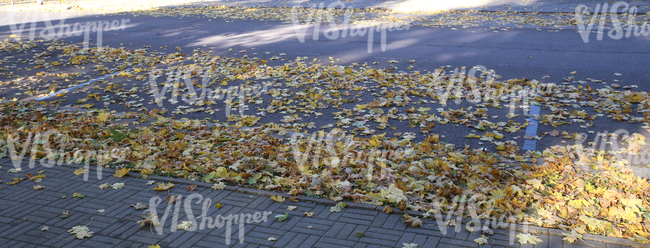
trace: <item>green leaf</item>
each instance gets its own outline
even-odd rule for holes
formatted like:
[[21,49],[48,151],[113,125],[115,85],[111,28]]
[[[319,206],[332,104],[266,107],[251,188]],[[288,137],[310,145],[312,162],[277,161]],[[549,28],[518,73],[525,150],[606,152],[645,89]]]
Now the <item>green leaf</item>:
[[356,232],[356,237],[360,238],[364,237],[364,233],[363,233],[359,231]]
[[277,215],[274,217],[277,218],[277,221],[283,221],[287,219],[288,217],[288,211],[286,214],[282,215],[283,214]]

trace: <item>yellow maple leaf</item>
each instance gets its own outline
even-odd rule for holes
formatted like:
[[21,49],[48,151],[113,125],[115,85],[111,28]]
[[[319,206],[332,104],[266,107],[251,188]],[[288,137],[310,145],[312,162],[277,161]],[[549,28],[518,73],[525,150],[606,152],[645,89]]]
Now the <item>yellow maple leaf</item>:
[[164,184],[166,183],[156,183],[159,185],[152,190],[161,191],[167,190],[173,187],[174,185],[174,184],[170,182],[171,183]]
[[505,197],[506,195],[504,191],[500,189],[494,189],[496,190],[491,190],[490,193],[491,194],[489,198],[492,199],[501,199]]
[[79,168],[77,169],[73,172],[75,176],[76,175],[80,175],[85,173],[87,171],[83,168]]
[[286,200],[287,199],[282,196],[280,196],[272,195],[270,198],[277,202],[285,202]]
[[538,179],[529,179],[531,180],[527,180],[526,182],[532,185],[534,189],[538,189],[536,190],[543,189],[541,190],[545,189],[545,187],[542,183],[542,180]]
[[100,122],[106,122],[108,120],[109,114],[102,112],[100,113],[99,113],[97,117]]
[[522,244],[531,243],[529,244],[535,245],[539,242],[543,242],[542,240],[538,238],[538,236],[527,233],[526,234],[522,233],[519,234],[515,236],[520,239],[519,240],[518,243]]
[[114,177],[119,178],[120,178],[127,174],[130,170],[125,167],[124,167],[120,169],[115,171]]

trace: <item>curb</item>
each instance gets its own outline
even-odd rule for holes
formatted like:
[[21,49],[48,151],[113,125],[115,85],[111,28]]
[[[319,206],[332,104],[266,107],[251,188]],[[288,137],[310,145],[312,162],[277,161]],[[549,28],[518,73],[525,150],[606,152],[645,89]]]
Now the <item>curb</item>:
[[[328,199],[324,199],[305,196],[292,196],[285,193],[275,192],[242,187],[238,186],[226,186],[225,190],[266,197],[274,196],[294,197],[300,201],[305,202],[329,206],[333,206],[338,203]],[[555,236],[562,236],[568,232],[559,229],[509,223],[513,227],[509,228],[504,228],[492,226],[491,228],[501,230],[514,230],[518,232],[540,234]],[[616,245],[636,247],[642,247],[641,244],[627,239],[599,235],[587,234],[583,234],[583,240],[586,240]],[[197,187],[211,188],[213,184],[199,181],[193,181],[185,179],[150,175],[146,177],[149,179],[164,182],[172,182],[178,184],[197,185]],[[385,206],[375,206],[370,204],[366,204],[343,201],[347,204],[346,208],[373,211],[382,211]],[[407,214],[418,217],[423,217],[424,212],[409,210],[403,211],[398,209],[394,209],[391,214],[398,214],[400,215]],[[129,171],[125,176],[136,178],[142,178],[142,174]],[[61,166],[72,168],[78,168],[81,165],[64,163],[60,165]],[[106,170],[110,175],[116,171],[113,169],[102,167],[102,171]],[[469,223],[473,220],[471,218],[463,217],[461,223]],[[11,161],[10,158],[0,159],[0,162]],[[97,170],[97,166],[89,166],[89,170]],[[442,218],[446,219],[450,216],[445,216]]]

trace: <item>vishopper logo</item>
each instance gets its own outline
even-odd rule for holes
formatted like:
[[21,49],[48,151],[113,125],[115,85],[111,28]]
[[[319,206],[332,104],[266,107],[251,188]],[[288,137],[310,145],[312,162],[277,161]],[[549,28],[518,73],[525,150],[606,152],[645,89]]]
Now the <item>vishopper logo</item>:
[[[53,25],[50,17],[47,12],[40,12],[36,13],[26,12],[20,12],[18,13],[8,13],[3,20],[9,23],[12,35],[16,40],[20,40],[28,22],[30,24],[28,37],[31,41],[37,37],[37,27],[40,19],[44,25],[38,34],[39,37],[49,40],[59,38],[84,35],[84,48],[87,49],[90,47],[90,38],[91,32],[96,32],[96,46],[101,49],[103,44],[103,31],[124,30],[131,19],[125,19],[109,21],[98,21],[82,23],[78,22],[71,24],[65,24],[66,18],[59,19],[58,24]],[[22,20],[17,20],[17,14],[23,15]]]
[[[149,86],[152,88],[150,93],[154,98],[155,103],[162,108],[164,104],[164,100],[168,99],[169,103],[174,104],[179,103],[178,96],[182,94],[181,101],[189,105],[199,106],[203,106],[207,104],[215,104],[220,100],[224,99],[226,117],[230,117],[232,106],[237,104],[239,113],[242,117],[247,108],[246,101],[246,97],[259,97],[263,92],[267,92],[268,84],[262,84],[231,86],[227,88],[218,87],[214,89],[210,88],[216,81],[209,76],[204,74],[200,79],[200,86],[196,75],[203,74],[203,68],[198,67],[196,68],[184,68],[173,70],[173,69],[166,73],[167,79],[160,89],[157,80],[165,74],[165,70],[153,70],[150,75]],[[200,89],[200,93],[195,87],[195,84]],[[164,96],[171,92],[171,97]]]
[[[444,68],[437,69],[432,73],[431,82],[431,87],[434,91],[433,95],[440,105],[447,106],[448,102],[452,101],[456,104],[462,103],[462,98],[472,104],[486,103],[491,101],[497,103],[500,101],[506,101],[510,103],[506,106],[510,108],[510,113],[513,114],[517,108],[521,108],[525,115],[530,107],[530,102],[539,93],[547,94],[555,88],[555,84],[541,84],[534,80],[530,81],[539,86],[537,92],[531,87],[525,87],[519,90],[508,93],[503,93],[504,88],[499,89],[491,86],[500,84],[497,80],[500,76],[496,74],[494,70],[489,69],[482,65],[477,65],[467,70],[467,67],[454,68],[453,72],[448,74]],[[493,107],[503,107],[499,104]]]
[[394,165],[394,161],[408,157],[415,156],[414,150],[410,147],[398,147],[395,149],[378,149],[374,148],[364,149],[359,149],[362,144],[351,135],[345,136],[344,130],[334,129],[327,133],[323,131],[314,133],[310,136],[297,133],[292,134],[290,140],[293,156],[300,172],[304,175],[313,175],[313,170],[317,170],[322,163],[335,169],[345,169],[350,165],[367,167],[364,176],[369,180],[373,180],[373,175],[378,176],[377,180],[383,180],[385,176],[392,172],[391,165]]
[[[464,224],[467,230],[481,230],[483,234],[492,235],[493,231],[489,227],[503,229],[509,228],[510,246],[515,243],[516,224],[507,221],[515,221],[512,219],[508,219],[507,213],[499,214],[499,209],[493,208],[496,204],[497,199],[487,199],[487,196],[483,194],[475,194],[470,197],[467,195],[456,196],[450,201],[443,197],[437,197],[432,200],[432,204],[433,208],[428,210],[423,216],[428,218],[432,217],[436,219],[436,224],[443,235],[446,235],[450,226],[455,226],[454,232],[460,232],[463,224],[463,216],[469,214],[470,220]],[[528,233],[528,225],[523,225],[522,233]],[[443,212],[449,213],[443,219]]]
[[313,40],[318,40],[320,36],[320,29],[323,18],[323,13],[325,13],[325,17],[330,27],[324,32],[324,36],[330,40],[334,40],[338,38],[344,38],[348,36],[348,32],[350,37],[361,36],[367,35],[368,39],[367,52],[371,53],[373,48],[375,32],[379,32],[382,53],[386,50],[387,37],[387,32],[406,30],[410,29],[409,23],[382,23],[378,25],[351,25],[350,21],[352,14],[352,6],[347,6],[342,23],[342,28],[338,27],[334,18],[333,13],[336,9],[341,9],[345,8],[345,4],[339,1],[329,4],[326,10],[323,3],[317,6],[316,4],[312,5],[311,9],[305,20],[301,20],[306,23],[302,25],[297,9],[303,7],[297,6],[292,7],[292,20],[294,29],[300,42],[304,43],[307,30],[313,20],[315,24],[312,37]]
[[607,149],[607,145],[609,145],[609,154],[614,156],[618,161],[628,165],[638,165],[645,166],[650,164],[650,147],[646,142],[647,137],[637,133],[631,133],[624,129],[619,129],[611,133],[607,131],[601,132],[597,132],[593,140],[587,144],[590,145],[586,147],[582,144],[586,141],[587,133],[581,133],[576,136],[574,150],[578,156],[578,160],[575,164],[585,170],[596,170],[600,168],[605,161],[605,157]]
[[[98,180],[102,180],[102,172],[103,166],[111,162],[118,163],[125,161],[126,154],[129,152],[128,148],[122,149],[115,148],[109,149],[65,151],[73,145],[71,143],[81,141],[72,138],[66,134],[54,129],[51,129],[45,132],[35,131],[24,132],[18,131],[6,134],[6,140],[0,136],[0,158],[8,155],[11,159],[14,168],[18,171],[22,170],[22,163],[28,151],[30,151],[30,158],[28,166],[30,169],[35,167],[36,161],[39,161],[41,166],[48,168],[65,163],[84,164],[84,181],[89,180],[89,169],[91,161],[95,163],[97,167],[96,171]],[[22,145],[18,143],[24,138]],[[20,153],[17,149],[20,148]]]
[[[628,38],[634,34],[635,37],[650,35],[650,28],[646,20],[641,26],[637,26],[636,15],[638,8],[627,3],[621,1],[613,4],[609,10],[609,15],[613,28],[606,33],[611,39],[618,40],[622,39],[623,37]],[[602,40],[607,19],[608,3],[604,3],[603,5],[597,4],[594,10],[593,14],[589,12],[589,8],[585,5],[579,5],[575,10],[575,20],[579,30],[581,37],[585,43],[589,43],[589,38],[593,28],[597,20],[599,25],[596,37],[598,41]],[[626,26],[627,30],[623,30],[621,22],[624,18],[618,18],[619,10],[623,13],[627,11],[626,17],[627,15]],[[588,25],[585,26],[586,20],[583,20],[583,16],[586,16],[592,14],[592,16],[589,20]]]
[[[163,235],[166,221],[169,217],[169,213],[173,213],[169,230],[172,233],[178,230],[192,231],[208,229],[221,228],[225,226],[226,230],[225,237],[225,244],[230,245],[233,228],[233,224],[237,225],[239,242],[244,244],[245,224],[258,223],[266,222],[272,213],[271,211],[267,211],[251,213],[230,214],[223,216],[219,214],[213,217],[208,215],[209,209],[214,209],[210,198],[204,198],[201,194],[195,193],[186,197],[183,203],[183,196],[174,197],[172,202],[168,202],[163,215],[159,217],[157,208],[164,201],[159,197],[153,197],[150,199],[146,213],[143,218],[150,220],[151,225],[156,231],[158,235]],[[198,216],[194,215],[192,204],[202,204],[201,215]],[[187,219],[187,221],[178,222],[181,214],[181,203]],[[196,203],[192,202],[196,199]]]

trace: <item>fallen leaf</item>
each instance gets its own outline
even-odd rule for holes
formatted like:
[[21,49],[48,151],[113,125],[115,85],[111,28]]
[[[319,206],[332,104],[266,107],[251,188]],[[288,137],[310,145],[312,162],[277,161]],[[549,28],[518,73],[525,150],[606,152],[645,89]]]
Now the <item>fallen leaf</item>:
[[140,210],[148,208],[148,204],[138,203],[134,204],[136,205],[132,204],[130,205],[136,209],[134,210]]
[[179,197],[175,195],[174,196],[168,195],[166,199],[166,201],[168,204],[172,204],[176,202],[177,201]]
[[226,188],[226,185],[222,182],[218,182],[220,183],[214,184],[211,188],[214,190],[222,190]]
[[288,211],[287,213],[283,215],[283,214],[276,215],[275,218],[277,218],[277,221],[283,221],[287,219],[288,217]]
[[187,191],[194,191],[196,189],[197,185],[191,185],[185,188]]
[[115,178],[120,178],[127,174],[127,173],[131,170],[125,167],[122,168],[118,170],[117,169],[114,175]]
[[582,239],[582,235],[575,231],[577,230],[572,230],[571,233],[562,233],[563,236],[566,236],[562,239],[565,241],[572,243],[579,239]]
[[34,188],[33,189],[37,190],[44,189],[44,186],[40,185],[36,185],[32,187]]
[[277,202],[284,202],[287,200],[282,196],[280,196],[272,195],[270,198]]
[[170,182],[166,184],[164,183],[156,183],[159,185],[152,190],[160,191],[164,191],[169,189],[175,186],[174,185],[174,184]]
[[190,222],[186,221],[182,221],[181,223],[177,225],[177,230],[186,230],[192,226],[193,224]]
[[314,215],[314,212],[304,212],[304,216],[311,217]]
[[416,243],[403,243],[403,247],[401,248],[418,248],[418,244]]
[[538,238],[538,236],[527,233],[526,234],[522,233],[519,234],[515,236],[520,239],[517,241],[521,244],[524,244],[529,243],[533,245],[535,245],[539,242],[543,242],[542,240]]
[[85,198],[86,196],[86,195],[79,193],[73,193],[73,197],[81,198]]
[[475,239],[474,238],[474,242],[475,242],[479,245],[484,245],[488,244],[488,237],[483,235],[482,234],[479,238]]
[[288,209],[290,211],[296,210],[297,208],[297,206],[288,206],[287,210]]
[[271,241],[276,241],[276,238],[274,237],[270,237],[266,240]]
[[404,219],[404,223],[410,224],[412,228],[413,227],[420,227],[424,224],[423,223],[420,219],[416,217],[410,216],[407,214],[405,214],[403,215]]
[[83,168],[79,168],[77,169],[73,172],[75,176],[76,175],[80,175],[84,174],[87,170]]
[[124,187],[126,185],[123,183],[116,183],[112,185],[111,184],[112,189],[120,189]]
[[393,211],[391,207],[387,205],[387,207],[386,205],[382,211],[383,212],[387,213],[388,214],[392,213]]
[[78,239],[90,238],[94,232],[90,231],[90,229],[86,226],[75,226],[66,232],[73,234],[71,235],[75,235]]
[[486,224],[485,226],[483,226],[481,230],[482,234],[489,235],[493,235],[494,233],[494,231],[490,229]]

